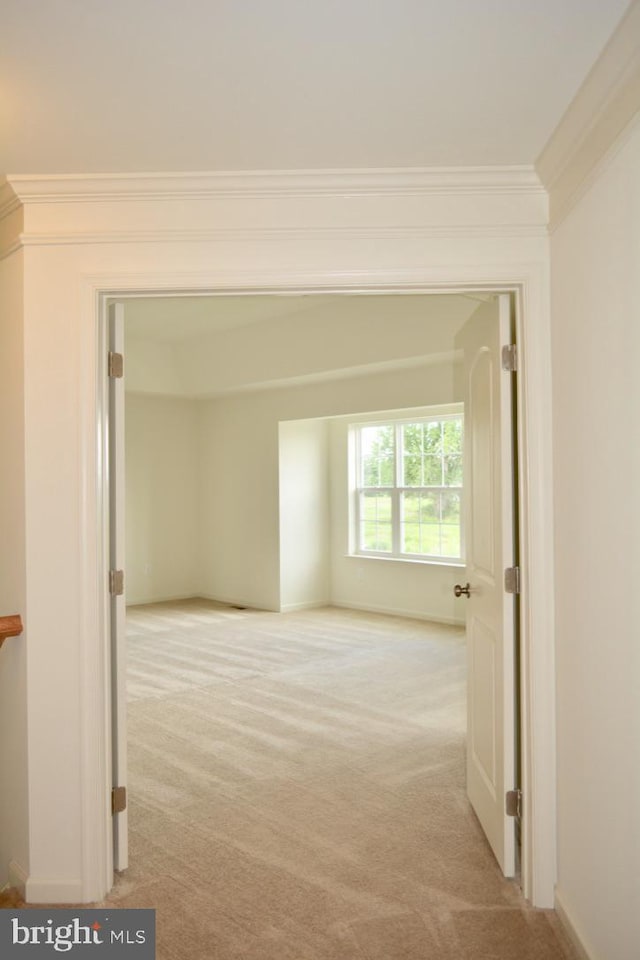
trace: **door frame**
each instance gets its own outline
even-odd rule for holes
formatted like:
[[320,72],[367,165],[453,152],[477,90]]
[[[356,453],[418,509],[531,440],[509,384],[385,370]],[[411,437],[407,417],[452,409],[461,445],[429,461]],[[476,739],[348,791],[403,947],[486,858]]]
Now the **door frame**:
[[[520,559],[522,571],[520,600],[522,815],[521,877],[524,896],[536,907],[553,907],[556,872],[555,802],[555,689],[553,627],[553,531],[551,459],[551,396],[547,273],[540,264],[468,266],[452,272],[450,267],[405,271],[359,271],[355,274],[313,272],[275,275],[242,274],[224,278],[217,270],[205,275],[165,274],[125,274],[85,278],[86,310],[94,319],[83,350],[93,352],[95,406],[84,415],[93,422],[94,451],[86,451],[96,471],[87,470],[87,509],[97,525],[97,611],[87,610],[85,626],[97,635],[98,643],[83,663],[86,696],[82,787],[84,816],[82,828],[85,888],[91,900],[103,896],[113,883],[112,824],[110,804],[111,776],[110,645],[108,579],[109,521],[107,327],[107,301],[146,296],[333,294],[461,294],[469,292],[511,293],[514,298],[519,365],[516,389],[519,473],[518,480]],[[87,535],[84,552],[87,560],[96,540]],[[96,583],[85,573],[87,589],[95,595]],[[95,554],[83,569],[95,570]]]

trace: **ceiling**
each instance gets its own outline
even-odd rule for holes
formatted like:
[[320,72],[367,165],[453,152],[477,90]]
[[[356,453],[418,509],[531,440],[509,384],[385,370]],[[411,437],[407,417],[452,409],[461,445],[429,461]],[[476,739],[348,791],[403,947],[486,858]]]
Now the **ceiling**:
[[463,294],[329,294],[285,295],[257,294],[125,299],[124,315],[126,383],[128,392],[191,397],[213,397],[234,393],[304,385],[443,364],[451,365],[457,356],[456,334],[482,303],[496,299],[494,293],[472,292]]
[[125,315],[127,336],[139,339],[173,343],[194,339],[223,331],[256,323],[267,323],[287,316],[304,314],[306,310],[315,308],[319,302],[329,311],[339,300],[337,296],[271,295],[240,295],[187,296],[132,298],[126,300]]
[[[125,332],[127,340],[152,341],[172,345],[189,342],[196,351],[206,338],[228,331],[259,324],[264,329],[275,331],[287,317],[297,325],[319,323],[324,327],[330,320],[344,325],[345,331],[354,317],[366,316],[372,320],[382,315],[387,323],[417,314],[425,318],[443,316],[442,322],[450,328],[451,348],[457,327],[482,302],[494,299],[493,293],[472,292],[461,294],[269,294],[201,295],[132,297],[125,299]],[[453,316],[458,320],[457,326],[453,322]]]
[[406,0],[144,0],[3,0],[0,12],[0,172],[18,174],[413,167],[533,163],[628,6],[627,0]]

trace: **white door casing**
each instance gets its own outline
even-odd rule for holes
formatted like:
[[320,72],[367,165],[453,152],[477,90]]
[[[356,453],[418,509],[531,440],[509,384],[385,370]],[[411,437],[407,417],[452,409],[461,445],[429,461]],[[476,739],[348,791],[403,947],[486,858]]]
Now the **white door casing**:
[[504,589],[504,569],[512,565],[514,554],[511,377],[501,366],[501,347],[511,342],[511,305],[509,295],[503,294],[476,310],[459,335],[456,343],[464,352],[466,577],[469,587],[466,609],[468,681],[467,710],[467,794],[505,876],[515,875],[515,841],[514,820],[506,814],[505,794],[515,786],[514,597]]
[[[476,311],[456,339],[456,347],[464,352],[466,537],[467,577],[473,586],[467,606],[468,672],[467,788],[470,799],[504,874],[511,877],[515,871],[514,821],[505,813],[505,792],[514,786],[515,713],[514,709],[513,598],[503,590],[503,567],[511,565],[513,554],[513,501],[511,379],[501,368],[501,347],[511,340],[511,294],[499,294]],[[124,380],[111,380],[109,389],[110,527],[110,556],[112,569],[124,569]],[[112,658],[113,785],[126,786],[125,605],[124,596],[111,598]],[[127,811],[113,817],[114,869],[121,870],[127,866]],[[109,306],[109,349],[124,354],[124,303]]]
[[[555,852],[553,826],[553,701],[548,672],[552,614],[552,572],[548,562],[548,458],[541,456],[546,449],[548,413],[544,386],[549,379],[546,359],[547,329],[544,323],[544,277],[534,266],[510,286],[497,277],[509,269],[483,266],[468,271],[466,290],[512,290],[517,303],[516,326],[518,340],[527,344],[518,379],[517,399],[520,424],[519,440],[521,516],[521,552],[532,561],[524,570],[522,586],[523,687],[522,691],[523,755],[522,877],[524,894],[537,906],[550,906],[553,902]],[[102,317],[106,316],[105,301],[140,295],[140,291],[154,289],[154,295],[179,295],[184,289],[184,279],[169,271],[161,277],[149,274],[100,276],[86,285],[86,317],[94,316],[96,297]],[[308,292],[375,292],[379,289],[418,292],[458,292],[466,287],[457,277],[442,285],[417,270],[413,281],[406,275],[376,285],[377,272],[371,271],[371,283],[363,285],[361,278],[340,277],[341,285],[329,284],[322,273],[305,275],[304,289]],[[87,820],[86,836],[93,873],[90,899],[97,899],[109,886],[111,856],[105,859],[100,841],[101,815]],[[245,277],[242,286],[247,293],[289,291],[292,282],[287,273],[269,275],[270,284],[260,275]],[[238,290],[238,280],[223,273],[219,276],[190,277],[190,286],[204,292]],[[98,382],[97,425],[105,422],[108,405],[104,378]],[[108,532],[108,499],[97,498],[102,503],[103,531]],[[532,636],[537,637],[537,646],[531,647]],[[104,489],[97,474],[98,490]],[[112,836],[112,817],[107,831]]]
[[[108,439],[109,443],[109,555],[110,571],[124,571],[125,565],[125,433],[124,429],[125,399],[124,378],[109,377]],[[111,733],[112,787],[127,787],[126,659],[126,617],[125,594],[110,597],[111,677]],[[126,809],[113,815],[113,868],[121,872],[128,867],[128,814]],[[112,303],[108,309],[108,338],[109,352],[124,355],[124,303]]]
[[[111,782],[110,673],[107,449],[106,300],[191,293],[421,293],[514,291],[518,342],[523,349],[517,380],[520,507],[522,698],[522,871],[524,893],[537,907],[553,906],[556,875],[553,506],[548,219],[548,196],[531,168],[479,168],[429,171],[299,173],[64,177],[8,177],[3,190],[3,265],[12,281],[1,297],[7,305],[13,289],[25,291],[21,302],[15,301],[16,323],[24,318],[24,422],[26,458],[29,655],[27,663],[29,737],[28,790],[34,797],[52,795],[57,802],[29,805],[28,902],[92,902],[103,898],[112,883],[112,817],[107,809]],[[52,682],[65,709],[51,719],[47,710]],[[56,575],[52,577],[50,544],[56,544]]]

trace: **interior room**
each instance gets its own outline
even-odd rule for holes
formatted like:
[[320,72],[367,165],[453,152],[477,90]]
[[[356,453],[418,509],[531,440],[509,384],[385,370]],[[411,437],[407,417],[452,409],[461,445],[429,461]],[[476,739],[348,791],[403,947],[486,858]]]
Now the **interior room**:
[[[254,4],[129,0],[4,0],[0,14],[0,532],[0,907],[21,909],[147,905],[158,913],[158,954],[288,960],[422,960],[424,956],[554,960],[566,936],[580,960],[636,960],[640,938],[640,746],[637,614],[640,460],[632,424],[640,405],[638,283],[640,232],[640,0],[491,0]],[[475,542],[455,517],[460,495],[453,442],[459,393],[426,339],[409,307],[421,296],[448,298],[455,326],[477,291],[512,297],[518,329],[504,371],[516,383],[518,550],[494,579],[493,602],[518,612],[520,754],[499,785],[493,780],[493,731],[515,725],[489,722],[472,695],[473,749],[462,731],[461,662],[455,659],[462,616],[480,625],[478,580],[455,566],[455,551]],[[514,702],[510,691],[490,693],[495,664],[488,632],[478,629],[474,676],[503,722]],[[473,804],[493,826],[491,850],[466,813],[459,762],[476,763]],[[519,822],[521,900],[513,881],[488,879],[516,859],[503,824]],[[110,341],[109,308],[140,313],[127,343]],[[127,784],[124,661],[126,596],[130,600],[129,779]],[[436,544],[447,563],[410,563],[393,551]],[[176,298],[182,303],[179,334],[157,311]],[[198,300],[227,300],[225,313],[203,318]],[[425,479],[438,461],[431,444],[441,443],[440,486]],[[117,354],[127,354],[128,401]],[[489,541],[486,508],[473,513]],[[380,313],[396,297],[407,312]],[[479,441],[468,467],[490,447]],[[491,382],[484,361],[476,384]],[[274,640],[274,622],[292,627]],[[207,711],[214,690],[218,720]]]
[[463,601],[454,599],[453,586],[460,572],[453,563],[414,564],[349,557],[347,432],[350,422],[391,416],[406,408],[439,408],[459,402],[455,335],[488,295],[470,294],[462,296],[255,296],[127,300],[125,305],[127,536],[127,604],[137,604],[195,596],[277,612],[330,603],[459,624],[465,619]]
[[[341,954],[394,938],[425,881],[440,889],[439,910],[418,911],[404,934],[408,957],[430,948],[451,956],[491,927],[499,910],[509,923],[530,925],[553,957],[570,956],[552,915],[531,913],[522,897],[517,867],[514,879],[504,879],[467,796],[465,750],[467,707],[465,600],[453,592],[465,572],[462,444],[444,459],[453,470],[445,496],[457,500],[454,517],[430,510],[418,524],[405,490],[403,529],[394,542],[375,486],[367,491],[380,518],[358,517],[358,447],[366,431],[386,430],[390,421],[404,434],[425,418],[431,430],[464,423],[464,355],[459,338],[481,309],[495,309],[496,294],[470,291],[460,295],[340,295],[131,298],[124,302],[129,861],[109,901],[121,905],[158,893],[153,871],[168,870],[186,900],[199,900],[212,883],[208,865],[223,843],[232,873],[238,870],[254,937],[264,922],[257,877],[270,877],[274,952],[309,938],[309,950],[323,950],[328,937]],[[211,933],[230,956],[239,946],[233,902],[224,896],[230,924]],[[410,851],[419,835],[428,847],[432,871],[427,880],[411,866]],[[365,894],[385,902],[386,921],[360,901]],[[370,465],[388,486],[384,460]],[[339,905],[348,886],[352,910]],[[450,859],[454,848],[462,857],[456,868]],[[412,482],[405,462],[402,482]]]

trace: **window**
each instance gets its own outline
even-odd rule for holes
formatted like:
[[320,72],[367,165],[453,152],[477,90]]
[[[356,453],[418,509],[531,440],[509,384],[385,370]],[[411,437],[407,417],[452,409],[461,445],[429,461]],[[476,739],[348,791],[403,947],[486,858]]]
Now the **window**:
[[410,420],[395,420],[391,422],[358,424],[351,427],[355,458],[355,553],[425,560],[462,560],[464,547],[461,515],[463,476],[463,416],[457,413]]

